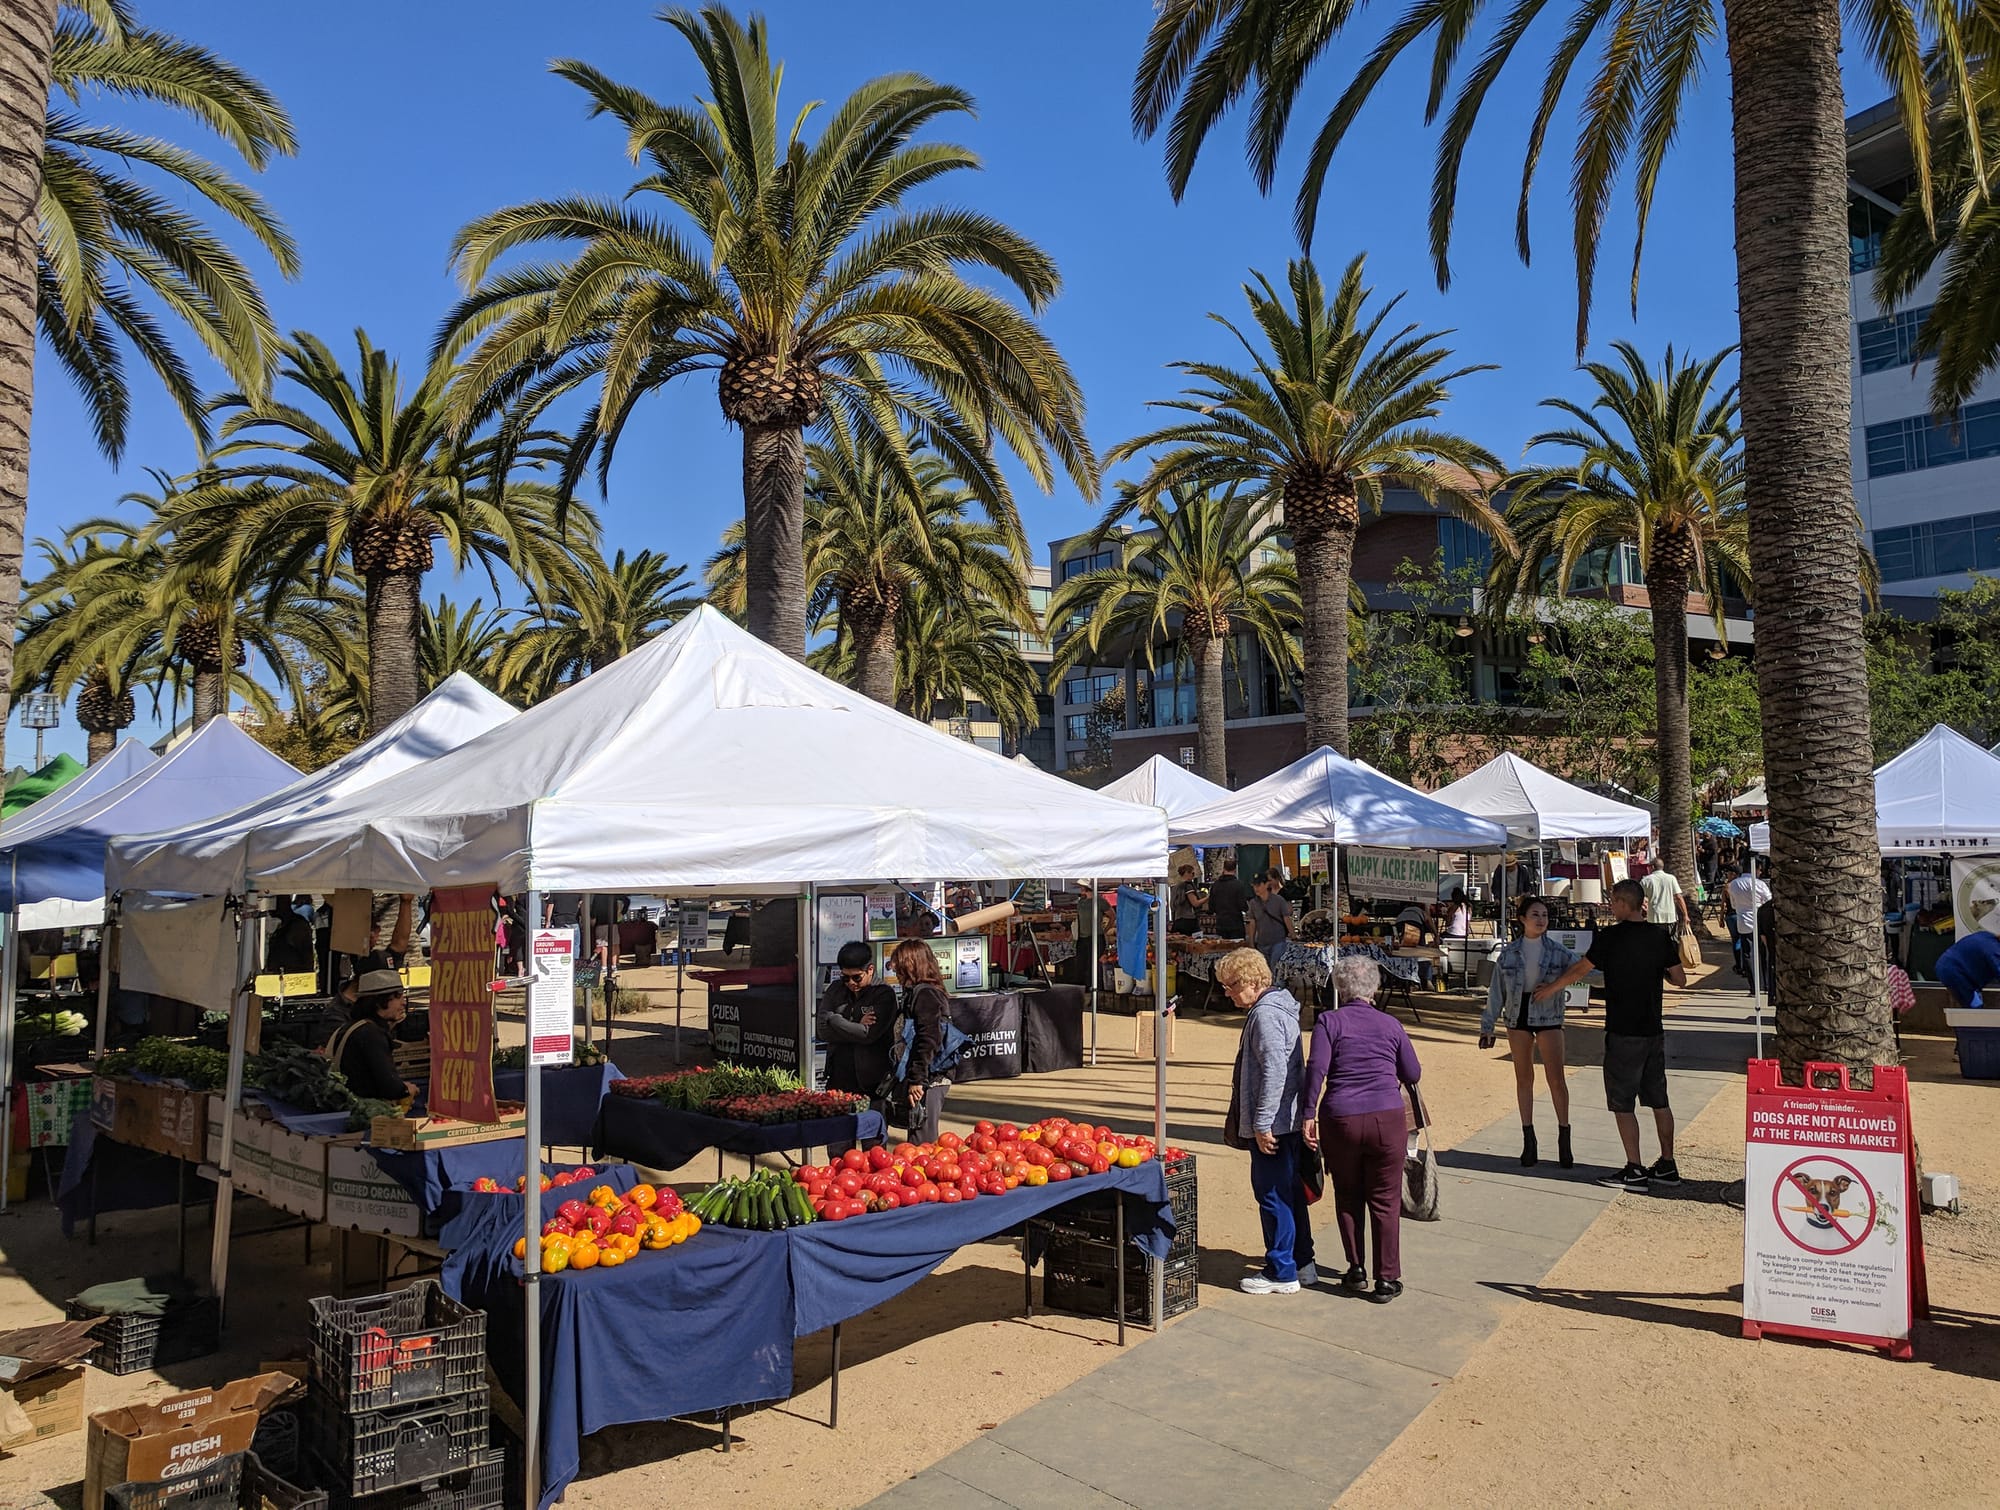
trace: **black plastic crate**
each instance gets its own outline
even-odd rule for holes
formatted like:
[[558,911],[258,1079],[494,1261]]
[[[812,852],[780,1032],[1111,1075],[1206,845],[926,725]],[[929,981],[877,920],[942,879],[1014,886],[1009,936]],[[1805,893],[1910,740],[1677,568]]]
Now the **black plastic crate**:
[[[1169,1198],[1177,1222],[1168,1255],[1170,1261],[1195,1254],[1198,1248],[1198,1199],[1194,1156],[1190,1155],[1168,1167],[1166,1176]],[[1107,1195],[1101,1198],[1058,1210],[1047,1219],[1055,1227],[1066,1228],[1109,1243],[1115,1235],[1115,1213],[1111,1202],[1119,1196]]]
[[[358,1499],[334,1490],[330,1499],[336,1510],[501,1510],[506,1496],[506,1453],[500,1447],[489,1447],[473,1454],[473,1466],[430,1483],[406,1487]],[[333,1470],[321,1467],[321,1478],[337,1478]]]
[[250,1447],[266,1469],[295,1482],[300,1478],[302,1424],[299,1409],[282,1405],[266,1411],[259,1420]]
[[400,1291],[348,1300],[323,1297],[310,1301],[314,1383],[345,1411],[365,1411],[458,1395],[483,1386],[485,1379],[485,1314],[455,1301],[435,1279],[423,1279]]
[[323,1492],[297,1487],[265,1466],[253,1450],[226,1456],[192,1474],[159,1482],[128,1482],[105,1490],[106,1503],[118,1510],[325,1510],[329,1497]]
[[308,1395],[310,1450],[328,1470],[325,1485],[345,1497],[358,1498],[429,1481],[472,1467],[488,1441],[488,1394],[484,1387],[461,1396],[417,1405],[364,1413],[345,1413],[315,1385]]
[[[214,1297],[197,1297],[170,1307],[161,1315],[117,1315],[106,1317],[92,1334],[98,1341],[87,1361],[110,1374],[124,1375],[208,1356],[219,1348],[220,1307]],[[74,1321],[102,1314],[73,1299],[65,1304],[66,1317]]]
[[[1049,1309],[1115,1319],[1117,1306],[1116,1272],[1110,1243],[1058,1233],[1051,1235],[1044,1257],[1043,1305]],[[1198,1257],[1169,1258],[1165,1264],[1165,1318],[1170,1319],[1193,1309],[1198,1305]],[[1144,1256],[1129,1247],[1125,1255],[1125,1320],[1142,1325],[1153,1325],[1149,1276]]]

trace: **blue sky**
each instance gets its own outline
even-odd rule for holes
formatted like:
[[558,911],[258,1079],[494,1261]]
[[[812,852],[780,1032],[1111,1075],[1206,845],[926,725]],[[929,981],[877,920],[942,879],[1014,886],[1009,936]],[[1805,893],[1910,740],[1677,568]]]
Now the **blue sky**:
[[[633,179],[616,125],[586,120],[579,91],[546,73],[549,58],[576,55],[664,99],[692,99],[700,78],[686,47],[643,0],[550,4],[543,0],[352,0],[340,7],[270,4],[268,0],[141,0],[143,20],[214,48],[263,79],[293,112],[302,148],[257,180],[302,245],[303,275],[288,284],[257,263],[281,327],[310,329],[344,349],[356,324],[401,357],[412,379],[456,290],[444,263],[450,235],[471,217],[504,204],[563,193],[619,194]],[[1091,437],[1101,450],[1147,424],[1147,402],[1173,393],[1172,360],[1227,357],[1234,341],[1205,312],[1241,313],[1240,284],[1252,266],[1278,277],[1292,252],[1290,192],[1303,146],[1289,154],[1278,193],[1258,197],[1243,167],[1237,123],[1212,142],[1186,200],[1176,207],[1165,188],[1158,145],[1134,141],[1126,112],[1131,74],[1152,8],[1142,0],[1010,0],[1003,5],[927,0],[775,0],[766,6],[790,101],[836,100],[868,76],[912,69],[969,89],[980,112],[943,130],[982,155],[986,170],[947,180],[942,197],[978,206],[1039,241],[1059,262],[1065,286],[1045,323],[1084,385]],[[1404,68],[1337,161],[1315,251],[1324,269],[1365,251],[1376,287],[1409,290],[1402,310],[1429,327],[1452,327],[1461,357],[1500,368],[1461,380],[1449,423],[1508,458],[1518,455],[1545,395],[1580,392],[1574,349],[1575,294],[1566,213],[1568,138],[1551,139],[1536,200],[1536,262],[1524,268],[1512,251],[1512,211],[1534,78],[1524,72],[1495,91],[1465,169],[1449,294],[1434,287],[1425,230],[1432,136],[1421,127],[1422,70]],[[1624,299],[1632,219],[1622,203],[1606,243],[1592,338],[1710,351],[1734,340],[1727,103],[1719,51],[1659,190],[1636,322]],[[608,547],[654,547],[698,568],[740,506],[739,443],[721,421],[709,380],[646,406],[622,444],[603,514]],[[30,485],[29,537],[53,535],[146,483],[144,466],[182,471],[196,460],[191,441],[162,394],[140,380],[130,447],[120,470],[101,460],[74,394],[41,363]],[[1037,548],[1095,517],[1066,482],[1044,497],[1018,471],[1024,517]],[[1327,66],[1296,119],[1315,124],[1346,68]],[[492,597],[484,579],[440,571],[432,589]],[[128,106],[96,104],[100,118],[158,126]],[[82,749],[73,724],[50,736],[50,748]],[[208,149],[193,126],[178,126],[181,144]]]

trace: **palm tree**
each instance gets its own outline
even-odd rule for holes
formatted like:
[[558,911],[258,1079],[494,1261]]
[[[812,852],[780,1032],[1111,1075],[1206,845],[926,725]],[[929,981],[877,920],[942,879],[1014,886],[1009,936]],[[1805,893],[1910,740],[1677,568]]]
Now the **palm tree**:
[[[1751,561],[1761,594],[1756,657],[1772,813],[1780,994],[1779,1057],[1794,1075],[1808,1057],[1868,1067],[1894,1052],[1875,904],[1878,882],[1861,598],[1846,521],[1851,506],[1848,183],[1840,64],[1842,0],[1720,0],[1733,131],[1742,422]],[[1633,292],[1658,175],[1717,34],[1717,0],[1575,0],[1550,57],[1529,134],[1515,238],[1526,256],[1528,196],[1547,130],[1586,51],[1596,50],[1595,79],[1583,92],[1571,179],[1581,355],[1604,216],[1620,176],[1631,167],[1638,220]],[[1294,105],[1315,64],[1362,6],[1324,0],[1162,0],[1132,92],[1134,123],[1143,135],[1168,123],[1169,180],[1179,187],[1219,116],[1251,89],[1250,156],[1260,180],[1270,182]],[[1451,95],[1432,184],[1431,249],[1443,283],[1464,151],[1491,90],[1546,0],[1415,0],[1368,54],[1318,130],[1300,189],[1298,221],[1307,247],[1328,166],[1354,118],[1406,51],[1433,43],[1427,113],[1433,120]],[[1922,202],[1933,207],[1927,115],[1937,91],[1964,103],[1974,91],[1964,19],[1978,10],[1929,0],[1850,0],[1864,53],[1891,86],[1911,144]],[[1476,19],[1489,9],[1502,13],[1487,45],[1473,56],[1463,46]]]
[[1671,346],[1656,372],[1630,343],[1616,342],[1617,362],[1589,362],[1584,369],[1598,392],[1588,406],[1562,398],[1544,401],[1572,423],[1532,437],[1529,451],[1548,446],[1573,453],[1572,458],[1526,469],[1509,479],[1510,499],[1506,513],[1516,547],[1496,556],[1489,582],[1497,612],[1524,606],[1551,589],[1563,596],[1578,565],[1593,552],[1632,542],[1640,553],[1649,601],[1655,665],[1661,861],[1691,896],[1697,887],[1691,826],[1694,803],[1688,699],[1689,656],[1685,618],[1691,590],[1702,592],[1721,634],[1725,587],[1750,582],[1736,385],[1718,386],[1718,373],[1732,353],[1724,350],[1704,360],[1677,357]]
[[1241,627],[1249,629],[1281,670],[1296,668],[1300,654],[1292,636],[1300,618],[1300,582],[1291,558],[1278,547],[1277,509],[1263,497],[1240,496],[1233,490],[1204,493],[1184,483],[1165,494],[1150,493],[1116,504],[1098,538],[1106,538],[1114,520],[1133,512],[1149,529],[1126,536],[1118,563],[1070,578],[1053,595],[1047,612],[1050,624],[1063,624],[1079,613],[1085,620],[1057,643],[1050,675],[1056,681],[1077,665],[1100,663],[1107,641],[1116,641],[1119,651],[1142,643],[1148,667],[1156,667],[1158,646],[1170,638],[1177,657],[1192,665],[1197,690],[1196,772],[1219,785],[1229,785],[1225,745],[1225,660]]
[[[215,405],[226,417],[208,475],[180,499],[165,520],[187,571],[213,571],[234,582],[260,564],[278,580],[329,580],[344,563],[365,587],[369,731],[378,731],[412,707],[421,695],[422,584],[441,540],[453,564],[480,563],[499,592],[496,567],[503,563],[537,595],[558,595],[574,583],[570,558],[563,548],[553,488],[504,472],[495,480],[491,441],[466,443],[456,433],[446,399],[450,370],[435,366],[407,393],[392,359],[356,330],[357,375],[351,375],[320,339],[300,331],[290,339],[280,377],[312,406],[230,393]],[[512,455],[529,463],[546,457],[545,436],[535,435]],[[569,520],[571,532],[594,539],[596,522],[586,509]]]
[[440,593],[435,604],[425,604],[420,629],[419,662],[427,693],[459,671],[487,685],[496,682],[495,666],[506,645],[508,610],[487,608],[479,597],[463,607]]
[[[1086,496],[1095,496],[1096,472],[1074,376],[1030,315],[1045,308],[1060,286],[1054,263],[1033,243],[991,217],[949,206],[908,207],[908,194],[978,160],[957,144],[914,140],[934,120],[973,109],[964,92],[909,73],[866,82],[835,109],[815,142],[804,135],[813,105],[785,118],[763,20],[742,23],[722,6],[662,13],[696,55],[710,98],[695,108],[663,104],[579,61],[558,61],[552,69],[587,92],[592,113],[616,118],[646,174],[622,200],[573,197],[501,209],[463,229],[453,259],[472,291],[448,320],[440,352],[466,356],[459,398],[473,420],[506,408],[511,429],[528,424],[571,390],[593,386],[596,400],[577,429],[564,482],[572,485],[596,458],[601,482],[639,400],[691,371],[714,370],[723,417],[742,431],[748,624],[755,635],[797,657],[804,654],[808,597],[803,549],[806,434],[836,422],[907,469],[906,431],[941,456],[988,509],[1015,528],[1011,492],[992,455],[996,439],[1012,450],[1045,491],[1059,463]],[[511,253],[552,246],[574,248],[573,256],[495,270]],[[1029,313],[985,285],[987,274],[1017,290]]]
[[664,632],[698,605],[699,598],[684,591],[686,570],[659,553],[644,549],[629,559],[621,548],[607,564],[592,544],[573,549],[575,586],[563,598],[531,613],[506,634],[492,664],[500,686],[536,701],[608,665]]
[[[1017,739],[1037,724],[1039,680],[1019,649],[1020,623],[1011,613],[987,599],[948,596],[922,577],[913,580],[902,598],[896,642],[896,706],[919,721],[966,717],[975,701],[988,707],[1007,738]],[[851,638],[830,645],[824,671],[852,684],[853,667],[840,665],[843,653],[852,658]]]
[[1155,451],[1151,473],[1126,501],[1141,500],[1186,484],[1201,492],[1240,486],[1282,505],[1283,525],[1292,542],[1303,603],[1303,695],[1307,747],[1348,751],[1349,591],[1354,544],[1363,506],[1379,512],[1385,487],[1402,485],[1506,541],[1506,528],[1487,501],[1488,484],[1503,470],[1498,460],[1472,441],[1433,426],[1449,398],[1453,381],[1485,367],[1443,368],[1454,359],[1440,332],[1420,331],[1414,323],[1385,334],[1383,327],[1402,295],[1370,309],[1373,290],[1363,285],[1364,257],[1350,261],[1330,302],[1312,261],[1295,259],[1288,267],[1287,302],[1261,273],[1244,290],[1263,341],[1262,348],[1221,315],[1212,315],[1245,347],[1252,369],[1192,362],[1174,364],[1197,380],[1179,398],[1156,405],[1189,416],[1114,447],[1108,461]]
[[[268,386],[275,346],[274,325],[246,265],[185,203],[196,198],[249,234],[287,277],[297,272],[297,253],[288,234],[260,198],[214,164],[168,141],[85,118],[84,100],[111,94],[187,115],[230,145],[255,171],[296,148],[290,120],[273,96],[245,73],[199,46],[138,26],[128,0],[26,0],[10,7],[0,34],[0,240],[0,729],[3,733],[20,592],[36,339],[83,394],[101,448],[115,461],[124,448],[130,405],[125,348],[151,368],[200,439],[208,434],[197,384],[154,306],[189,328],[242,389],[259,393]],[[172,182],[166,194],[129,173],[135,163]]]

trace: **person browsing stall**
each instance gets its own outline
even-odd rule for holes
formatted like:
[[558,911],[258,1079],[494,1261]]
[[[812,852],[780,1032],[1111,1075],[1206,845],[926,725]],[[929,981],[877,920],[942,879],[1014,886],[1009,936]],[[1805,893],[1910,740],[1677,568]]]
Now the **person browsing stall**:
[[818,1034],[828,1046],[826,1074],[828,1089],[872,1096],[892,1072],[893,1057],[890,1036],[896,1021],[896,998],[890,987],[875,980],[873,952],[867,943],[852,940],[841,947],[837,961],[838,976],[825,990],[818,1008]]
[[914,1023],[909,1059],[903,1077],[901,1109],[913,1138],[926,1141],[937,1134],[951,1081],[946,1076],[932,1076],[931,1065],[943,1048],[949,1005],[937,956],[927,942],[906,938],[895,947],[888,964],[902,991],[901,1012]]
[[1255,949],[1241,948],[1227,954],[1216,964],[1215,977],[1235,1005],[1247,1011],[1233,1071],[1235,1134],[1249,1144],[1251,1188],[1259,1208],[1265,1252],[1263,1269],[1239,1281],[1241,1291],[1254,1295],[1291,1294],[1318,1282],[1310,1215],[1301,1180],[1306,1108],[1303,1103],[1298,1001],[1287,991],[1274,985],[1268,963]]
[[1246,935],[1245,917],[1250,895],[1237,872],[1237,862],[1233,855],[1222,861],[1222,874],[1209,889],[1208,902],[1215,919],[1218,936],[1227,939],[1243,939]]
[[1954,943],[1939,956],[1933,969],[1937,980],[1946,986],[1957,1003],[1964,1007],[2000,1006],[2000,995],[1988,1001],[1988,994],[2000,980],[2000,936],[1989,930],[1992,920],[1989,914],[1989,924],[1973,931]]
[[1250,941],[1264,956],[1268,964],[1275,970],[1279,957],[1294,931],[1293,909],[1282,893],[1283,877],[1275,867],[1258,878],[1248,910],[1250,925]]
[[1184,936],[1192,936],[1198,931],[1199,916],[1209,899],[1209,892],[1202,887],[1195,865],[1184,864],[1177,870],[1178,879],[1173,891],[1170,930]]
[[[1676,1187],[1681,1181],[1674,1158],[1674,1119],[1669,1103],[1663,1015],[1664,982],[1684,987],[1687,977],[1667,928],[1645,921],[1645,898],[1640,883],[1626,879],[1615,884],[1612,893],[1613,926],[1596,934],[1582,960],[1533,992],[1532,1001],[1545,1001],[1597,968],[1605,978],[1606,1023],[1603,1044],[1603,1073],[1608,1107],[1614,1115],[1627,1160],[1622,1169],[1600,1178],[1599,1184],[1643,1192],[1652,1183]],[[1651,1168],[1643,1164],[1635,1102],[1652,1109],[1661,1153]]]
[[396,1102],[415,1095],[416,1087],[402,1079],[394,1064],[394,1030],[407,1014],[406,992],[400,975],[392,970],[372,970],[361,975],[351,1021],[327,1045],[327,1055],[357,1097]]

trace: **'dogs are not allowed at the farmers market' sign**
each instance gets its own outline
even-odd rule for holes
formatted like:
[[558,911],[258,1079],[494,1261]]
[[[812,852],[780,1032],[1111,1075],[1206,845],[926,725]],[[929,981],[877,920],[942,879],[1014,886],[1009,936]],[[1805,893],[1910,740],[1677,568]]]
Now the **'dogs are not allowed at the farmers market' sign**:
[[[1768,1332],[1866,1344],[1909,1358],[1912,1318],[1928,1313],[1906,1077],[1902,1068],[1878,1066],[1869,1092],[1851,1087],[1839,1066],[1808,1064],[1805,1087],[1782,1085],[1776,1060],[1751,1060],[1747,1070],[1743,1335],[1754,1338]],[[1824,1074],[1839,1075],[1838,1088],[1820,1089],[1810,1083]]]
[[1353,848],[1344,851],[1341,856],[1346,883],[1351,893],[1372,898],[1432,902],[1437,901],[1438,859],[1436,852]]

